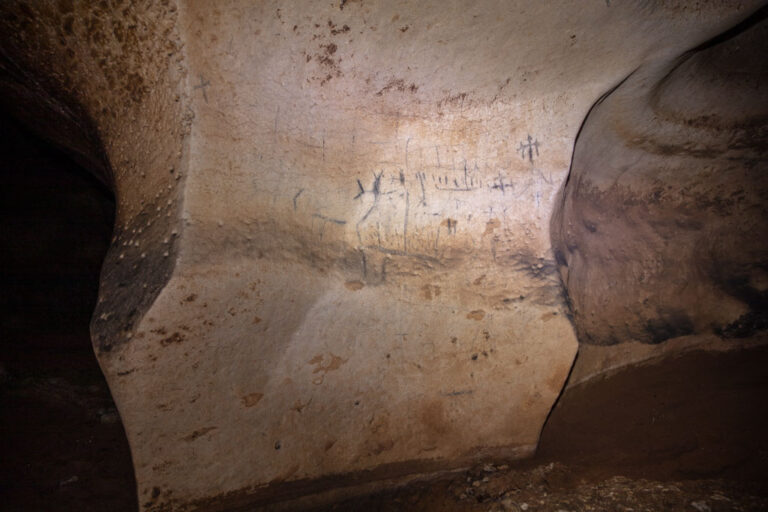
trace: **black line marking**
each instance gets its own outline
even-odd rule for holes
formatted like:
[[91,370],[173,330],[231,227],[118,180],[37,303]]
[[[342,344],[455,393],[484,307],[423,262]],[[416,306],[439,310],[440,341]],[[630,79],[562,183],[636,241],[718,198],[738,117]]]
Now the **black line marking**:
[[203,99],[204,99],[207,104],[208,102],[208,95],[205,91],[207,87],[211,84],[210,80],[206,80],[204,76],[200,74],[200,83],[192,88],[192,90],[202,89],[203,91]]
[[277,141],[277,132],[278,120],[280,111],[280,107],[278,104],[276,111],[273,128],[273,134],[274,142],[276,145]]
[[199,76],[200,80],[199,84],[194,86],[192,90],[202,89],[204,100],[207,105],[208,101],[206,90],[207,87],[210,86],[210,81],[205,79],[203,75],[201,73]]
[[321,214],[313,214],[313,218],[318,218],[324,221],[331,222],[338,225],[344,225],[348,222],[345,220],[337,219],[328,217]]
[[492,190],[500,190],[504,196],[506,188],[514,189],[514,184],[505,184],[504,180],[504,176],[502,174],[500,170],[498,173],[498,182],[494,182],[494,183],[491,187]]
[[302,193],[303,193],[305,189],[303,188],[301,188],[295,195],[293,198],[293,206],[295,212],[297,208],[297,200]]
[[406,195],[405,197],[406,201],[404,221],[403,242],[403,250],[407,255],[408,249],[407,230],[408,226],[409,206],[409,193],[406,189]]
[[456,390],[458,391],[453,391],[444,393],[440,393],[444,396],[448,396],[452,397],[457,396],[471,394],[473,394],[474,390]]
[[517,149],[517,150],[521,152],[521,155],[524,161],[527,151],[529,160],[533,164],[533,150],[535,149],[537,158],[539,155],[539,144],[538,140],[534,140],[528,133],[527,138],[527,142],[525,145],[522,141]]
[[421,205],[423,206],[427,206],[426,200],[425,197],[425,190],[424,181],[426,177],[424,173],[420,172],[416,174],[416,175],[419,181],[421,189]]
[[378,175],[374,173],[374,180],[372,192],[374,193],[374,201],[363,217],[356,223],[356,232],[358,237],[358,241],[362,244],[362,237],[360,231],[360,225],[367,220],[369,216],[378,205],[379,200],[380,196],[380,182],[384,171],[382,170]]
[[374,179],[373,188],[372,190],[375,196],[378,196],[380,193],[380,187],[381,179],[383,175],[384,171],[382,170],[377,176],[374,172]]

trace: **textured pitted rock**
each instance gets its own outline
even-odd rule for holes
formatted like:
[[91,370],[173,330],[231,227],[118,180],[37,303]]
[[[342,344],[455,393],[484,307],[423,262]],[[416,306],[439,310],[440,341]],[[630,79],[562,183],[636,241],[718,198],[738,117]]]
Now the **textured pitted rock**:
[[169,278],[176,260],[177,236],[180,231],[180,203],[184,182],[182,158],[184,139],[190,121],[182,85],[186,74],[176,25],[177,9],[172,2],[92,2],[68,0],[29,2],[11,0],[0,5],[0,31],[3,35],[0,53],[0,86],[6,108],[43,136],[61,146],[116,193],[117,209],[113,240],[102,274],[102,289],[92,327],[97,352],[106,352],[130,339],[134,328]]
[[763,55],[768,42],[768,28],[764,9],[740,30],[669,63],[642,67],[589,114],[576,146],[572,169],[561,206],[553,220],[553,237],[561,262],[561,270],[571,301],[580,341],[604,345],[633,340],[654,343],[686,335],[716,333],[728,338],[744,338],[768,327],[768,132],[768,64]]
[[[74,5],[74,11],[41,7],[27,17],[22,6],[2,7],[17,16],[4,23],[40,40],[40,48],[15,46],[17,53],[53,52],[52,75],[62,85],[93,120],[112,168],[119,206],[117,235],[104,268],[100,305],[93,324],[97,353],[119,407],[132,451],[143,510],[212,509],[298,496],[302,493],[466,465],[485,457],[523,457],[533,452],[543,423],[566,378],[577,348],[550,242],[549,221],[568,171],[575,138],[591,104],[639,66],[663,64],[744,19],[755,7],[702,1],[695,10],[645,2],[635,3],[359,2],[229,2]],[[43,27],[71,27],[71,40],[60,46],[56,30],[22,28],[40,18]],[[109,19],[112,32],[90,29]],[[121,115],[107,114],[113,102]]]

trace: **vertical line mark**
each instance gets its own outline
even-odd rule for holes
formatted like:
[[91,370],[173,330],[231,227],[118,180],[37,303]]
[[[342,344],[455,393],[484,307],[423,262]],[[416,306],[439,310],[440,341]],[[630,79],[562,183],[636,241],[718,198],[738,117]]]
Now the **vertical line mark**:
[[304,190],[304,188],[301,188],[295,195],[293,198],[293,208],[295,212],[297,209],[297,200]]
[[274,143],[277,144],[277,134],[278,120],[280,111],[280,107],[278,106],[276,110],[275,118],[274,120],[273,133]]
[[407,239],[408,218],[409,214],[409,193],[406,189],[406,204],[404,221],[403,244],[403,249],[406,254],[408,250]]

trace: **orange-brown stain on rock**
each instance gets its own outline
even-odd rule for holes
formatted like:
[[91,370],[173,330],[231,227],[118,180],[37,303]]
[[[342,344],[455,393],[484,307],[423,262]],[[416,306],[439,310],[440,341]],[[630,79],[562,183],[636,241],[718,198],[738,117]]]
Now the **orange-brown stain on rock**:
[[299,413],[303,413],[301,412],[311,403],[312,399],[310,398],[308,402],[305,403],[300,400],[296,400],[291,408],[293,410]]
[[257,324],[261,322],[262,320],[260,317],[256,316],[254,316],[252,323],[255,324]]
[[427,300],[432,300],[433,297],[438,297],[441,293],[441,288],[438,286],[428,284],[421,287],[423,297]]
[[214,426],[209,427],[205,427],[194,431],[190,434],[184,437],[183,440],[189,442],[193,441],[198,438],[218,428]]
[[354,280],[356,281],[349,281],[345,282],[345,287],[350,290],[355,291],[362,289],[365,285],[360,281]]
[[317,355],[307,363],[312,364],[317,366],[312,373],[314,374],[321,372],[324,374],[336,370],[342,366],[347,360],[340,357],[329,352],[330,360],[326,365],[323,365],[324,355]]
[[254,392],[247,395],[241,397],[241,401],[244,407],[252,407],[258,404],[258,402],[264,397],[263,393]]
[[457,220],[451,218],[447,218],[442,221],[440,225],[447,228],[449,233],[456,233],[456,230],[458,222]]
[[184,342],[185,336],[178,332],[174,332],[173,334],[161,340],[160,342],[162,346],[167,346],[171,344]]
[[152,470],[158,472],[163,472],[173,465],[173,462],[169,461],[163,461],[162,463],[156,464],[152,466]]
[[557,312],[548,312],[550,313],[545,313],[540,316],[540,320],[544,321],[542,322],[547,322],[557,317]]
[[547,378],[546,382],[547,388],[554,393],[558,393],[561,391],[564,384],[564,380],[570,369],[570,365],[566,365],[566,366],[559,368],[555,371]]
[[482,320],[485,316],[485,311],[483,310],[473,310],[467,314],[466,318],[478,321]]
[[493,218],[486,223],[486,227],[483,236],[487,235],[492,234],[495,229],[501,225],[500,221],[498,219],[494,218]]
[[381,442],[378,442],[375,446],[371,451],[372,455],[376,456],[382,453],[390,450],[394,447],[395,443],[393,439],[389,439]]
[[443,404],[439,401],[432,401],[423,406],[420,411],[420,419],[422,423],[426,428],[427,432],[433,435],[437,435],[441,436],[446,434],[449,430],[449,426],[448,419],[446,418]]
[[340,0],[339,5],[340,10],[343,10],[345,6],[356,4],[362,5],[363,1],[364,0]]
[[533,407],[541,404],[542,396],[540,392],[536,391],[532,394],[528,395],[525,399],[524,403],[524,407],[527,409],[533,408]]

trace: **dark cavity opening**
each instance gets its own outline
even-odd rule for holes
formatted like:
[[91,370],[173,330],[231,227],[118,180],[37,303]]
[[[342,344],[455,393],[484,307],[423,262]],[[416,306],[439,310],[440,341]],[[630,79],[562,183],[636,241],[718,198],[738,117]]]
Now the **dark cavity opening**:
[[60,511],[90,510],[132,511],[137,509],[134,477],[126,435],[92,348],[88,324],[97,299],[100,269],[111,238],[115,214],[114,194],[103,181],[77,164],[69,154],[42,139],[4,111],[0,109],[0,262],[2,289],[0,293],[0,498],[4,510],[47,510],[53,502]]

